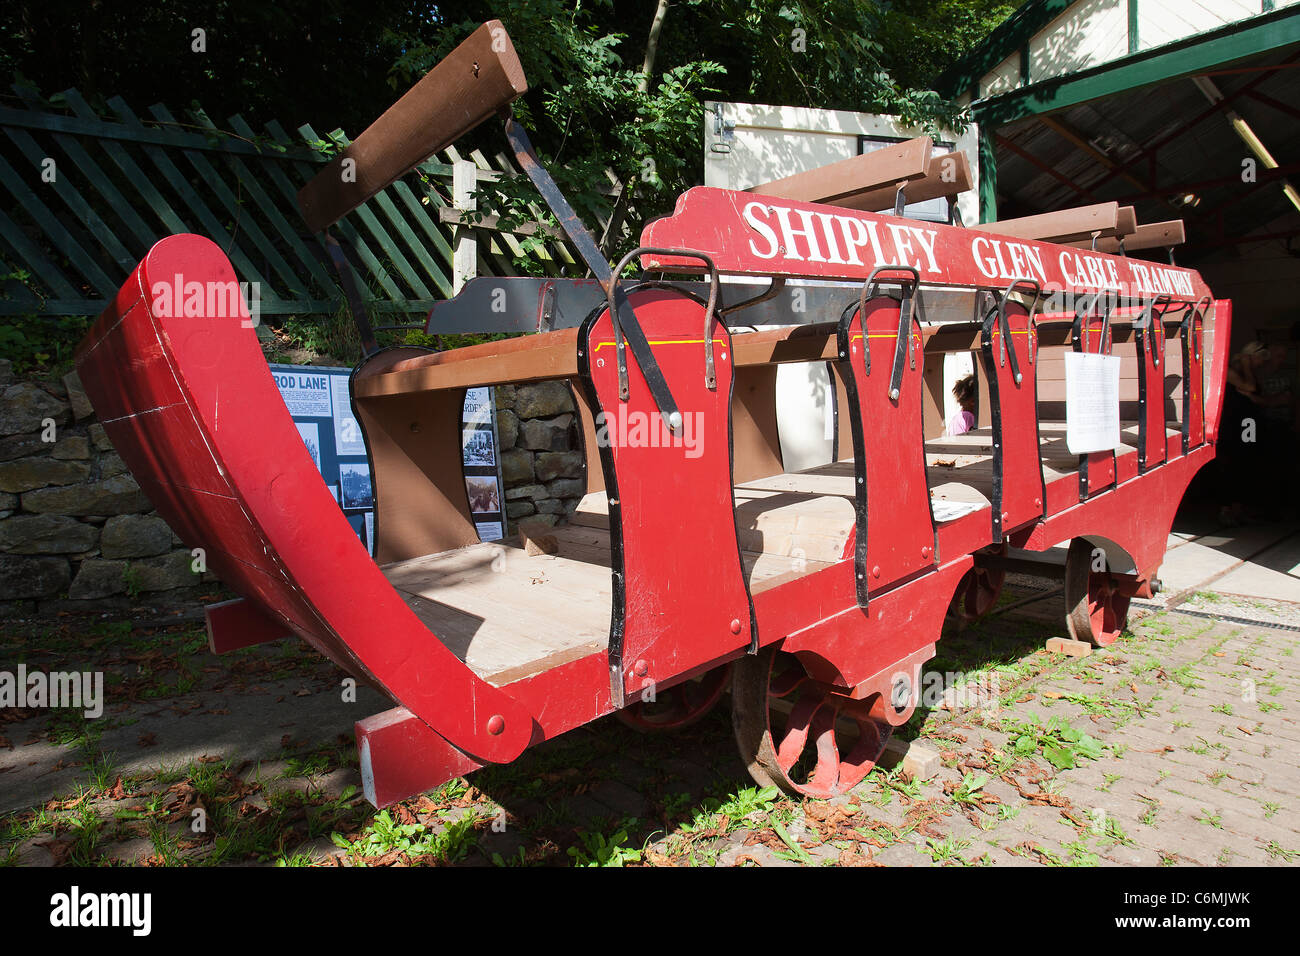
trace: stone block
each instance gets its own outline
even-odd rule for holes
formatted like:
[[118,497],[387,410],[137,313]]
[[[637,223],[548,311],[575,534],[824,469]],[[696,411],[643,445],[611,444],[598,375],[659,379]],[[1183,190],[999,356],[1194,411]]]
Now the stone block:
[[151,510],[151,503],[130,475],[119,475],[94,482],[58,488],[45,488],[24,493],[20,499],[23,510],[36,513],[49,513],[81,516],[129,514]]
[[84,480],[90,476],[90,464],[83,461],[63,461],[45,456],[34,456],[0,463],[0,491],[18,493],[53,486],[71,485]]
[[103,529],[99,544],[104,558],[114,559],[151,557],[163,554],[171,549],[173,536],[170,528],[162,518],[155,516],[133,515],[110,516]]
[[573,398],[568,388],[564,383],[557,381],[545,381],[516,387],[513,409],[520,419],[546,418],[574,411]]
[[57,424],[64,424],[71,419],[71,410],[68,404],[51,395],[43,389],[31,383],[19,383],[7,386],[0,395],[0,435],[12,435],[41,430],[45,419],[52,418]]
[[68,516],[48,514],[34,515],[16,515],[0,521],[0,551],[16,554],[44,554],[48,555],[81,553],[93,550],[99,537],[99,529]]
[[60,557],[0,555],[0,601],[7,601],[34,598],[52,597],[66,590],[71,580],[71,573],[68,561]]

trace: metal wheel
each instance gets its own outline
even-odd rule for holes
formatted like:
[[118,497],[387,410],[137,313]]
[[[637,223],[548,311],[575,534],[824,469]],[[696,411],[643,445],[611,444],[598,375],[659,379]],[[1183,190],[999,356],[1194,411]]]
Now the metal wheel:
[[732,688],[734,730],[741,755],[754,779],[762,786],[774,786],[791,795],[826,798],[849,792],[875,765],[892,733],[893,725],[910,718],[915,697],[916,675],[903,695],[911,700],[903,711],[896,711],[879,692],[859,700],[811,678],[796,656],[770,647],[735,664]]
[[950,616],[964,623],[972,622],[984,616],[996,606],[1006,575],[1005,569],[995,569],[976,565],[962,577],[955,592],[949,612]]
[[1067,626],[1072,638],[1079,641],[1088,641],[1098,646],[1108,646],[1116,641],[1125,628],[1131,595],[1127,589],[1121,590],[1119,578],[1107,570],[1097,571],[1093,569],[1093,545],[1085,539],[1077,538],[1072,541],[1067,555],[1065,589],[1067,612]]
[[648,733],[680,730],[696,723],[710,712],[727,688],[731,675],[731,663],[713,669],[697,678],[674,685],[653,701],[638,700],[615,713],[617,718],[626,725],[638,731]]

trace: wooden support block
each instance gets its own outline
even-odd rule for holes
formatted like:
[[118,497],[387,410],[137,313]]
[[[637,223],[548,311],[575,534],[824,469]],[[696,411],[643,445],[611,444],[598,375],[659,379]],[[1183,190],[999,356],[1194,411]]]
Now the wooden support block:
[[281,623],[270,618],[255,604],[242,598],[205,606],[205,616],[210,648],[214,654],[222,654],[291,636],[291,632]]
[[526,552],[530,557],[545,554],[558,554],[559,548],[558,539],[551,531],[551,526],[539,521],[523,520],[516,525]]
[[1052,637],[1046,643],[1046,650],[1051,653],[1059,653],[1081,658],[1091,655],[1093,648],[1091,644],[1062,637]]
[[404,708],[397,707],[356,722],[355,727],[364,795],[371,804],[381,809],[396,802],[434,788],[457,776],[479,768],[481,764],[461,752]]
[[937,774],[941,766],[941,759],[938,752],[914,741],[905,741],[894,735],[887,743],[878,763],[890,769],[901,764],[904,772],[915,779],[930,779]]

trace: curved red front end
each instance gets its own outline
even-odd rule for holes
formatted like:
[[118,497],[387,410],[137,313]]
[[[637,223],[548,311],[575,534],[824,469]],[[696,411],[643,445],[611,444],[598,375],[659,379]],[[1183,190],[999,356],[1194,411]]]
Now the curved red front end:
[[351,673],[371,681],[462,751],[482,761],[503,762],[518,756],[534,736],[534,719],[515,700],[478,678],[428,630],[393,589],[346,521],[300,438],[266,365],[229,260],[210,239],[178,234],[155,245],[87,335],[76,356],[80,378],[111,440],[156,508],[188,546],[204,550],[207,563],[226,584]]

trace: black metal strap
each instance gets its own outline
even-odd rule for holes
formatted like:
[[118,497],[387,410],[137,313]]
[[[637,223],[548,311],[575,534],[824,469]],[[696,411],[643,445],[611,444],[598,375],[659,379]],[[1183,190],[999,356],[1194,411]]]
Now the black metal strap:
[[[626,400],[628,396],[627,373],[624,354],[618,344],[623,338],[620,319],[624,312],[622,308],[615,310],[615,302],[618,295],[618,277],[633,259],[645,255],[673,256],[699,259],[707,266],[710,278],[704,330],[705,372],[706,387],[712,390],[716,388],[716,373],[712,334],[717,312],[719,277],[715,264],[709,255],[693,250],[650,247],[638,247],[625,255],[614,270],[612,283],[608,295],[608,305],[613,323],[619,360],[620,398]],[[661,405],[661,411],[669,418],[676,408],[666,409]],[[674,421],[669,421],[670,428],[675,428],[680,422],[680,416]],[[656,376],[662,374],[651,356]],[[625,312],[633,313],[630,303]],[[642,366],[643,375],[647,370]]]
[[680,428],[681,415],[637,318],[625,297],[617,288],[615,275],[594,239],[538,158],[524,129],[508,112],[505,119],[505,132],[520,165],[533,183],[592,274],[605,290],[609,298],[611,319],[614,323],[621,399],[626,400],[628,393],[625,348],[631,348],[656,404],[670,429]]
[[906,282],[899,281],[901,291],[899,327],[896,343],[894,361],[891,373],[889,395],[896,402],[901,392],[903,369],[903,358],[907,356],[911,368],[915,369],[915,355],[911,332],[913,297],[919,287],[920,278],[918,269],[909,265],[880,265],[870,273],[861,290],[858,310],[861,320],[866,361],[866,372],[870,374],[869,335],[866,321],[865,310],[869,291],[874,295],[878,275],[885,273],[909,273],[912,278],[910,285]]
[[[1154,367],[1159,368],[1162,359],[1164,334],[1163,317],[1172,305],[1172,298],[1166,294],[1161,294],[1149,301],[1133,327],[1146,333],[1146,347],[1153,360]],[[1165,307],[1157,313],[1155,309],[1163,303]],[[1157,337],[1161,341],[1157,346]]]
[[1019,285],[1028,285],[1034,290],[1034,298],[1031,303],[1027,323],[1027,334],[1029,338],[1027,345],[1028,356],[1032,365],[1034,358],[1034,345],[1033,340],[1034,318],[1039,298],[1042,294],[1041,286],[1036,280],[1027,278],[1016,278],[1002,293],[996,306],[998,326],[1000,331],[999,356],[999,365],[1005,365],[1009,353],[1014,382],[1019,385],[1023,379],[1015,349],[1010,337],[1011,333],[1006,307],[1010,296]]
[[1193,356],[1197,362],[1201,362],[1201,339],[1197,332],[1195,320],[1198,316],[1203,319],[1212,304],[1212,297],[1207,294],[1199,299],[1190,309],[1183,320],[1183,333],[1191,347]]
[[338,274],[355,323],[360,336],[364,357],[368,357],[379,351],[370,319],[370,314],[361,296],[356,282],[355,273],[339,241],[327,230],[323,234],[326,247],[333,265]]
[[1109,354],[1108,350],[1104,352],[1110,331],[1110,318],[1113,302],[1109,293],[1105,289],[1092,294],[1076,311],[1076,318],[1077,338],[1081,339],[1082,351],[1087,352],[1090,324],[1089,320],[1102,296],[1106,296],[1106,303],[1102,315],[1103,321],[1101,330],[1098,354]]

